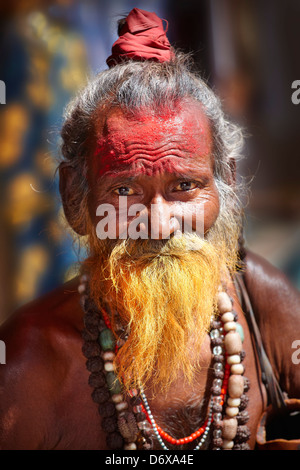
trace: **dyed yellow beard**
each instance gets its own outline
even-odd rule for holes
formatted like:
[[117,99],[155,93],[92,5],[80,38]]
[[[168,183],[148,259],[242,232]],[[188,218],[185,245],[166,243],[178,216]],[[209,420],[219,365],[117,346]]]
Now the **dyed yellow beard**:
[[[236,250],[229,249],[220,239],[217,244],[203,239],[194,234],[183,234],[183,237],[162,241],[145,240],[103,241],[97,240],[97,251],[101,245],[100,254],[90,258],[87,262],[91,277],[91,294],[94,300],[100,303],[104,296],[112,312],[117,311],[122,323],[129,327],[129,337],[118,353],[116,360],[116,370],[126,389],[136,388],[141,384],[146,390],[148,381],[153,386],[166,390],[180,371],[190,384],[198,367],[196,358],[200,359],[202,342],[209,328],[211,317],[216,311],[216,296],[224,270],[233,266],[236,260]],[[193,345],[192,355],[188,353],[191,340]],[[116,333],[115,319],[113,314],[112,327]]]

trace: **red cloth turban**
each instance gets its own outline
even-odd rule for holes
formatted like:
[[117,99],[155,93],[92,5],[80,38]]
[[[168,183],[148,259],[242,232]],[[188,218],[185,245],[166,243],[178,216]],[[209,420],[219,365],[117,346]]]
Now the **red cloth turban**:
[[144,11],[135,7],[128,15],[120,32],[120,36],[116,42],[112,45],[112,54],[107,60],[107,64],[111,67],[127,59],[132,59],[137,61],[150,60],[161,62],[170,61],[174,56],[168,39],[166,35],[167,27],[164,31],[163,22],[155,13]]

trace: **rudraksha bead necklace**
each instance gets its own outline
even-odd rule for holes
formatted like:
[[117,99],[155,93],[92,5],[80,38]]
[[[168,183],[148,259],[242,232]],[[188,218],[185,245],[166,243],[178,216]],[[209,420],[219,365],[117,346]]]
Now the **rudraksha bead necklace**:
[[250,436],[250,432],[246,424],[249,418],[246,408],[248,401],[246,393],[249,388],[249,381],[244,375],[244,367],[242,363],[245,354],[242,349],[243,335],[242,327],[237,322],[237,316],[233,311],[233,304],[228,294],[222,291],[218,293],[218,305],[219,317],[212,319],[210,333],[213,361],[213,379],[206,421],[201,427],[189,436],[176,439],[161,429],[157,424],[152,414],[145,394],[142,388],[138,391],[133,389],[129,393],[132,411],[129,411],[129,404],[123,393],[121,384],[114,369],[114,360],[118,350],[126,340],[126,334],[120,330],[120,340],[116,341],[111,329],[109,314],[103,309],[100,313],[88,295],[88,275],[82,275],[78,289],[81,296],[81,305],[84,311],[83,353],[87,359],[86,366],[90,373],[89,385],[94,388],[92,395],[94,402],[98,404],[98,411],[102,418],[101,424],[102,428],[107,434],[106,442],[110,449],[137,450],[135,449],[150,450],[153,446],[153,439],[154,435],[162,449],[168,450],[166,443],[176,446],[181,446],[199,440],[193,450],[200,450],[211,434],[210,447],[214,450],[228,449],[245,450],[249,449],[247,442]]

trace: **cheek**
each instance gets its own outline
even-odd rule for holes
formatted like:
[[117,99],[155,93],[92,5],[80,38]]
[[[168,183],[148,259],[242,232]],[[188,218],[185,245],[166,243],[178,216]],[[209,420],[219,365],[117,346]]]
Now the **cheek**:
[[[116,238],[126,239],[132,232],[138,239],[140,231],[148,231],[148,212],[147,207],[141,204],[131,203],[129,202],[126,197],[120,197],[118,201],[114,204],[108,203],[100,203],[95,210],[94,224],[96,227],[96,231],[98,238],[102,238],[118,239]],[[142,222],[142,227],[140,230],[139,226]],[[144,234],[142,238],[146,238]]]
[[216,185],[214,181],[210,191],[209,192],[209,196],[205,205],[204,210],[204,214],[205,234],[211,228],[217,219],[219,214],[220,208],[220,202],[219,193]]
[[213,225],[217,219],[219,214],[220,209],[220,205],[219,196],[217,192],[216,191],[216,195],[205,204],[204,211],[204,233],[207,233]]
[[214,189],[208,192],[204,195],[200,197],[197,203],[193,204],[189,214],[188,222],[196,232],[200,235],[204,236],[210,229],[213,225],[217,219],[219,214],[220,208],[220,203],[218,191],[215,187]]

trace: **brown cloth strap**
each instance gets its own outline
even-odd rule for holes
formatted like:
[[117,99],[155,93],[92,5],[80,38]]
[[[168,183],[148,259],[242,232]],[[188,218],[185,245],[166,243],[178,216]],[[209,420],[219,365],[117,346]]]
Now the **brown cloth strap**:
[[242,307],[246,317],[247,322],[255,344],[261,368],[261,378],[266,387],[269,399],[269,403],[273,405],[273,410],[277,413],[286,413],[287,409],[283,393],[275,376],[271,365],[264,348],[261,336],[255,317],[251,303],[242,274],[238,272],[235,277],[236,282],[241,295],[241,299]]

